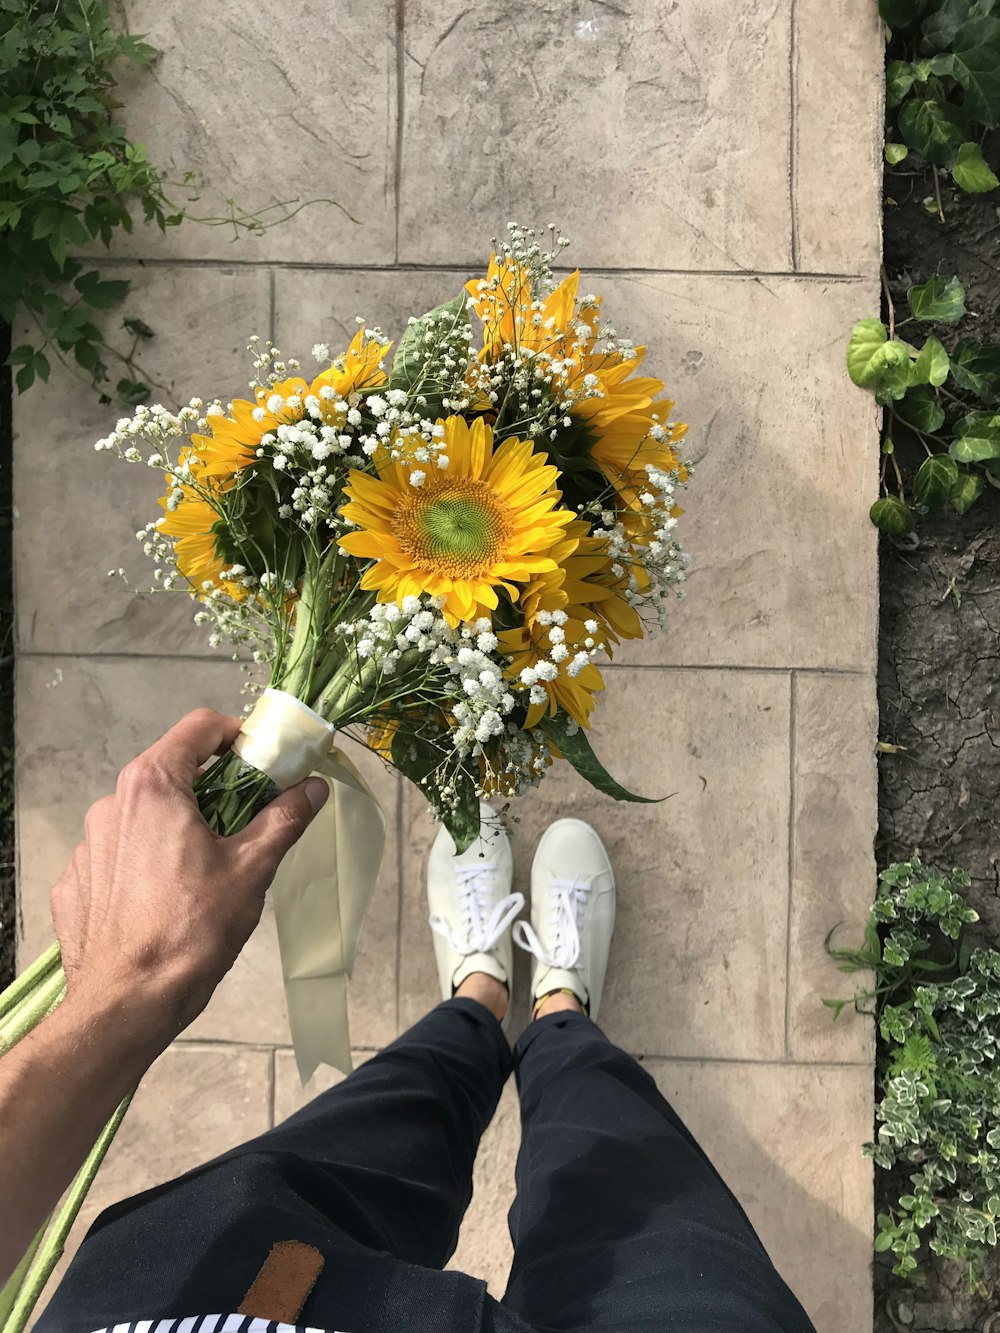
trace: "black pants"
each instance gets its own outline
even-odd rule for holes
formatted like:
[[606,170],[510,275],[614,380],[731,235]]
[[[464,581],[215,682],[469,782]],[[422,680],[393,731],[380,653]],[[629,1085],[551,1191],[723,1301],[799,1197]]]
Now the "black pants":
[[[320,1249],[326,1264],[299,1318],[299,1324],[352,1333],[527,1333],[531,1330],[683,1330],[687,1333],[811,1333],[809,1318],[775,1271],[740,1206],[644,1070],[580,1014],[552,1014],[530,1025],[512,1056],[500,1026],[484,1007],[463,998],[441,1004],[401,1038],[277,1128],[172,1182],[117,1204],[99,1216],[37,1326],[40,1333],[88,1333],[120,1322],[235,1311],[275,1241],[299,1240]],[[509,1218],[516,1255],[502,1304],[491,1299],[482,1281],[441,1270],[452,1254],[468,1202],[475,1153],[512,1066],[516,1071],[522,1110],[522,1143],[516,1169],[517,1197]]]

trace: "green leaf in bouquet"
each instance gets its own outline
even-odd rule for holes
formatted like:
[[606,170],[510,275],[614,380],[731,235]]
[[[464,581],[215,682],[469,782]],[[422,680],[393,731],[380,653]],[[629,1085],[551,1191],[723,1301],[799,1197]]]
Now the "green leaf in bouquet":
[[984,345],[975,338],[967,337],[959,340],[954,349],[951,360],[951,368],[954,379],[962,387],[975,393],[986,402],[1000,399],[1000,345]]
[[[473,778],[455,762],[447,762],[442,756],[452,756],[450,740],[443,729],[436,729],[428,734],[416,734],[400,726],[394,734],[391,747],[392,765],[422,790],[454,840],[458,853],[467,849],[480,833],[480,803]],[[446,763],[446,777],[455,788],[455,799],[446,801],[440,797],[441,775]]]
[[434,365],[442,346],[454,338],[456,331],[468,324],[467,295],[464,291],[453,299],[436,307],[411,323],[400,340],[393,361],[387,386],[409,392],[418,388],[432,403],[441,386],[434,376]]
[[885,496],[874,502],[870,510],[870,521],[880,530],[891,536],[902,536],[912,531],[915,525],[913,513],[903,501],[895,496]]
[[906,100],[898,113],[899,132],[903,141],[929,162],[947,166],[953,161],[960,145],[968,139],[966,121],[957,107],[932,97],[914,97]]
[[979,497],[985,488],[985,482],[983,476],[978,473],[961,472],[954,484],[949,495],[949,501],[953,508],[960,514],[964,514]]
[[905,424],[922,433],[932,433],[940,428],[945,419],[945,413],[938,401],[933,388],[927,385],[919,385],[910,388],[895,408],[896,416]]
[[974,142],[966,142],[960,146],[957,159],[951,169],[954,180],[959,187],[968,193],[984,193],[990,191],[1000,185],[1000,181],[984,159],[980,146]]
[[912,286],[907,290],[907,300],[913,317],[918,320],[950,323],[958,321],[966,312],[964,289],[956,276],[933,275],[926,283]]
[[917,471],[914,481],[914,498],[917,504],[929,508],[935,508],[948,498],[955,483],[959,477],[958,465],[953,458],[945,454],[936,454],[926,458]]
[[946,380],[950,366],[948,354],[942,344],[934,335],[930,335],[925,342],[913,365],[913,383],[920,385],[927,384],[939,386]]
[[631,793],[613,778],[602,765],[593,752],[585,730],[579,726],[573,733],[570,728],[576,725],[568,715],[560,710],[554,717],[547,718],[543,725],[552,743],[577,772],[599,791],[618,800],[642,803],[657,803],[667,798],[649,798]]

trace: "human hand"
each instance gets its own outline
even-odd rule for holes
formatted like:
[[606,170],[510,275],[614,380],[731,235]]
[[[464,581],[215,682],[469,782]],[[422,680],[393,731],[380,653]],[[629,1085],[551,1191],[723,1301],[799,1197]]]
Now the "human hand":
[[192,786],[202,763],[228,748],[240,729],[241,721],[203,708],[190,713],[121,771],[114,795],[98,800],[85,816],[85,836],[52,893],[51,906],[67,981],[67,1003],[94,1004],[101,1014],[118,1007],[137,1040],[163,1047],[201,1012],[260,919],[265,895],[282,857],[303,832],[329,794],[323,779],[310,778],[271,801],[242,832],[225,838],[213,832],[201,816]]

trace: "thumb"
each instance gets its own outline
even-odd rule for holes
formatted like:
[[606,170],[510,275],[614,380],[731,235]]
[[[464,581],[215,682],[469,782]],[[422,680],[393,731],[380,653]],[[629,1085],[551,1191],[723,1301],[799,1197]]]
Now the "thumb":
[[301,836],[319,810],[329,798],[329,786],[323,778],[313,776],[283,792],[265,806],[237,837],[256,856],[268,857],[276,867],[285,854]]

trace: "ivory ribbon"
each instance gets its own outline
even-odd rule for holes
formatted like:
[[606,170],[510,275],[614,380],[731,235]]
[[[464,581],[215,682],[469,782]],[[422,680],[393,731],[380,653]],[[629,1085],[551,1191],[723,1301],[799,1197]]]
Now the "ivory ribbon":
[[301,838],[282,860],[271,890],[276,919],[292,1041],[301,1080],[304,1084],[321,1062],[348,1073],[352,1068],[347,1005],[347,990],[362,925],[380,865],[384,842],[384,815],[372,792],[344,754],[334,746],[334,729],[307,705],[284,691],[268,688],[260,697],[233,744],[234,752],[285,790],[313,773],[327,780],[331,795]]

